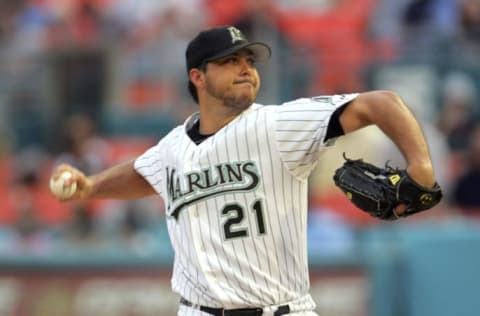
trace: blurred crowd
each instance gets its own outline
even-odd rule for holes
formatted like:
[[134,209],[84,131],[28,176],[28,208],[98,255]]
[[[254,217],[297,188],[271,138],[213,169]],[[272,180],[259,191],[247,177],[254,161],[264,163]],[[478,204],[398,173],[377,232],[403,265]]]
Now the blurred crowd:
[[[159,223],[163,221],[163,204],[157,197],[128,202],[100,201],[85,203],[60,203],[48,194],[48,178],[54,165],[63,162],[70,163],[89,174],[122,160],[133,157],[153,144],[197,108],[188,95],[184,53],[187,43],[203,27],[228,24],[235,25],[251,38],[269,42],[274,50],[271,63],[260,66],[263,88],[258,100],[268,104],[276,104],[299,97],[387,88],[399,92],[421,121],[430,144],[438,179],[445,192],[445,199],[436,210],[415,217],[411,220],[433,219],[439,220],[480,215],[480,126],[479,113],[480,57],[480,2],[476,0],[115,0],[20,0],[0,2],[0,253],[45,252],[54,247],[80,247],[97,248],[115,243],[142,254],[154,243]],[[359,149],[356,141],[340,143],[338,151],[320,164],[312,180],[311,198],[312,236],[332,236],[336,238],[349,238],[349,232],[380,223],[367,217],[357,210],[332,186],[331,169],[341,164],[341,150],[383,164],[387,159],[402,165],[401,156],[374,130],[356,136],[370,138]]]

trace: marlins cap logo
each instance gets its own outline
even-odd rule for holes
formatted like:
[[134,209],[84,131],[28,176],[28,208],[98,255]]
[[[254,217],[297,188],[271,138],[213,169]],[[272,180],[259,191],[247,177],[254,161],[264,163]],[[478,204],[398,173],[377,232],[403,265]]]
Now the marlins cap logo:
[[246,40],[244,36],[243,35],[240,30],[234,27],[228,27],[228,29],[230,33],[232,40],[232,44],[236,43],[238,41],[244,41]]

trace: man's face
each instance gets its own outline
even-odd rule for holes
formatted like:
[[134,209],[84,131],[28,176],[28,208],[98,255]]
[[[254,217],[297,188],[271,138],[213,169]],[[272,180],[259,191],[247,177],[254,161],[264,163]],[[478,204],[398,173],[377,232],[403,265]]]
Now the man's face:
[[205,73],[206,78],[205,87],[207,94],[217,99],[222,100],[225,106],[240,109],[244,109],[248,107],[253,103],[257,96],[260,85],[260,79],[255,64],[255,60],[253,54],[249,51],[245,49],[236,53],[208,63]]

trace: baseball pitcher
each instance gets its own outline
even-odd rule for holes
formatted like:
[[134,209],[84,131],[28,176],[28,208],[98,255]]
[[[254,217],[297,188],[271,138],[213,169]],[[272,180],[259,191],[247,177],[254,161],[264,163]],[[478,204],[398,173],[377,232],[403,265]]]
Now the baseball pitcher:
[[[63,200],[105,198],[128,199],[157,194],[165,201],[168,230],[175,253],[172,288],[180,297],[178,315],[229,315],[233,316],[262,315],[314,315],[315,304],[309,293],[309,275],[307,257],[307,181],[322,152],[334,144],[335,138],[375,123],[400,149],[408,164],[407,170],[380,169],[376,175],[360,161],[352,161],[336,174],[336,182],[360,209],[380,218],[389,219],[405,216],[433,207],[441,199],[441,192],[435,180],[427,144],[418,123],[402,100],[394,92],[382,91],[302,98],[280,105],[262,105],[254,102],[261,86],[255,63],[267,60],[272,52],[266,43],[249,42],[239,30],[233,27],[220,27],[201,31],[189,44],[186,53],[189,91],[199,106],[199,112],[192,115],[141,156],[89,177],[68,165],[59,166],[52,174],[52,181],[65,178],[62,186],[75,192],[66,196],[57,195]],[[351,168],[351,163],[357,164],[356,174]],[[71,176],[61,177],[67,171]]]

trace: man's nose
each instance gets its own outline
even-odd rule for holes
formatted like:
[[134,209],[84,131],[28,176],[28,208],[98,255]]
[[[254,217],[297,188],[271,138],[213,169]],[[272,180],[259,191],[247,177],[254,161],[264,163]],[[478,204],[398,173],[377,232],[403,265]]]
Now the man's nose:
[[247,59],[241,59],[240,61],[240,65],[242,73],[243,74],[250,74],[251,71],[253,67],[252,66]]

